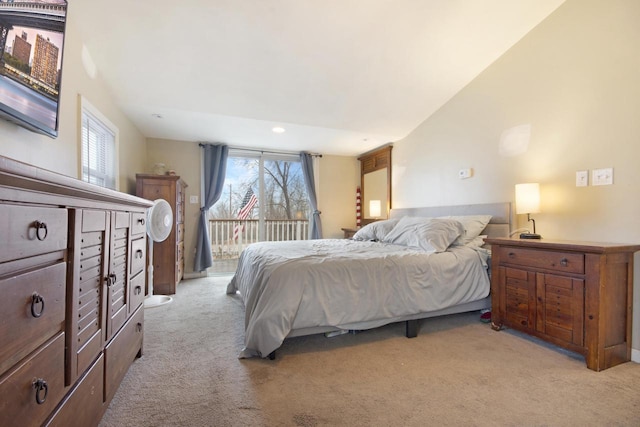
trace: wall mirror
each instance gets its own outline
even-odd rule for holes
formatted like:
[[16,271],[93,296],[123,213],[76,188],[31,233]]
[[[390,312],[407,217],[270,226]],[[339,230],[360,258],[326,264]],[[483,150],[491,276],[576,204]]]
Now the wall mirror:
[[[391,208],[391,153],[392,145],[387,145],[363,154],[359,158],[361,169],[361,203],[362,215],[361,224],[365,225],[376,220],[388,218],[389,211]],[[380,201],[380,212],[375,212],[377,203],[374,201]],[[374,202],[372,211],[372,200]]]

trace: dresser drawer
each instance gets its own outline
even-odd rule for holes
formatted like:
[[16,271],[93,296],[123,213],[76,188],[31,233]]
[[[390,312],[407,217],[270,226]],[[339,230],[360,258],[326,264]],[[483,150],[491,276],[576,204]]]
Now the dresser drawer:
[[176,223],[180,223],[178,224],[184,223],[184,204],[182,203],[177,203],[175,209],[175,218]]
[[180,242],[177,246],[177,254],[176,256],[178,265],[183,264],[184,264],[184,242]]
[[132,241],[131,246],[131,259],[130,263],[131,267],[131,276],[135,275],[143,271],[145,266],[146,260],[146,241],[143,237]]
[[140,306],[135,313],[107,346],[105,350],[105,402],[110,402],[129,367],[142,347],[144,308]]
[[76,426],[97,426],[100,421],[100,417],[102,413],[104,380],[104,358],[102,354],[77,384],[73,390],[66,396],[64,401],[44,426],[49,427],[59,426],[61,427]]
[[176,241],[177,243],[185,241],[184,240],[184,223],[178,223],[176,227]]
[[131,235],[140,235],[145,233],[147,225],[146,222],[146,213],[133,213],[131,216]]
[[175,283],[177,284],[182,280],[183,274],[183,263],[178,263],[175,272]]
[[0,205],[0,227],[2,234],[0,249],[0,263],[8,261],[66,249],[67,245],[67,210],[60,208],[33,207],[13,205]]
[[570,273],[584,274],[585,269],[584,254],[580,253],[576,253],[535,249],[530,249],[510,247],[499,247],[498,252],[501,262],[514,265],[520,265],[535,268],[539,268]]
[[64,333],[60,333],[0,380],[0,425],[5,426],[40,426],[58,404],[64,395]]
[[64,330],[65,308],[65,298],[66,264],[62,262],[48,267],[11,277],[0,281],[0,359],[0,374],[5,371],[57,333]]
[[137,276],[133,277],[131,280],[129,288],[129,307],[130,313],[134,311],[143,303],[145,296],[145,276],[144,272],[140,272]]

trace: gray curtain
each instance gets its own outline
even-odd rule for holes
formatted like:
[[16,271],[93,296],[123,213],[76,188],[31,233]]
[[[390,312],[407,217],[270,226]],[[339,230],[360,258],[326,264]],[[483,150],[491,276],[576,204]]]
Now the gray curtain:
[[225,178],[228,153],[228,146],[224,145],[202,144],[204,155],[204,199],[201,207],[196,246],[196,252],[194,264],[194,271],[200,272],[205,270],[213,265],[210,240],[208,234],[208,211],[220,197],[223,189]]
[[322,229],[320,216],[321,212],[317,209],[317,199],[315,189],[315,184],[313,168],[313,162],[312,155],[301,151],[300,158],[304,179],[312,211],[312,217],[310,221],[310,239],[322,239]]

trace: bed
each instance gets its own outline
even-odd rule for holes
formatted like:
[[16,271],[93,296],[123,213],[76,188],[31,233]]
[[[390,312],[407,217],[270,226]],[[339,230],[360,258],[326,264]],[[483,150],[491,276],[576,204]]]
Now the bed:
[[488,261],[490,253],[483,245],[483,237],[505,237],[510,233],[511,208],[509,203],[486,204],[397,209],[392,210],[389,220],[375,222],[360,229],[353,239],[327,239],[300,241],[253,243],[241,253],[237,269],[227,288],[227,294],[239,293],[245,307],[245,346],[238,357],[273,357],[286,338],[321,333],[338,333],[342,331],[369,329],[396,322],[406,322],[406,336],[417,336],[418,319],[490,308]]

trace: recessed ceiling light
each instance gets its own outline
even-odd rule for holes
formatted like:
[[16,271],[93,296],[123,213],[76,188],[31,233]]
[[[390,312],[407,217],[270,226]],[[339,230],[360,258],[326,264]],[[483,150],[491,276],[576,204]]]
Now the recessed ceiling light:
[[281,127],[276,127],[272,128],[272,130],[274,133],[284,133],[285,131],[285,129]]

